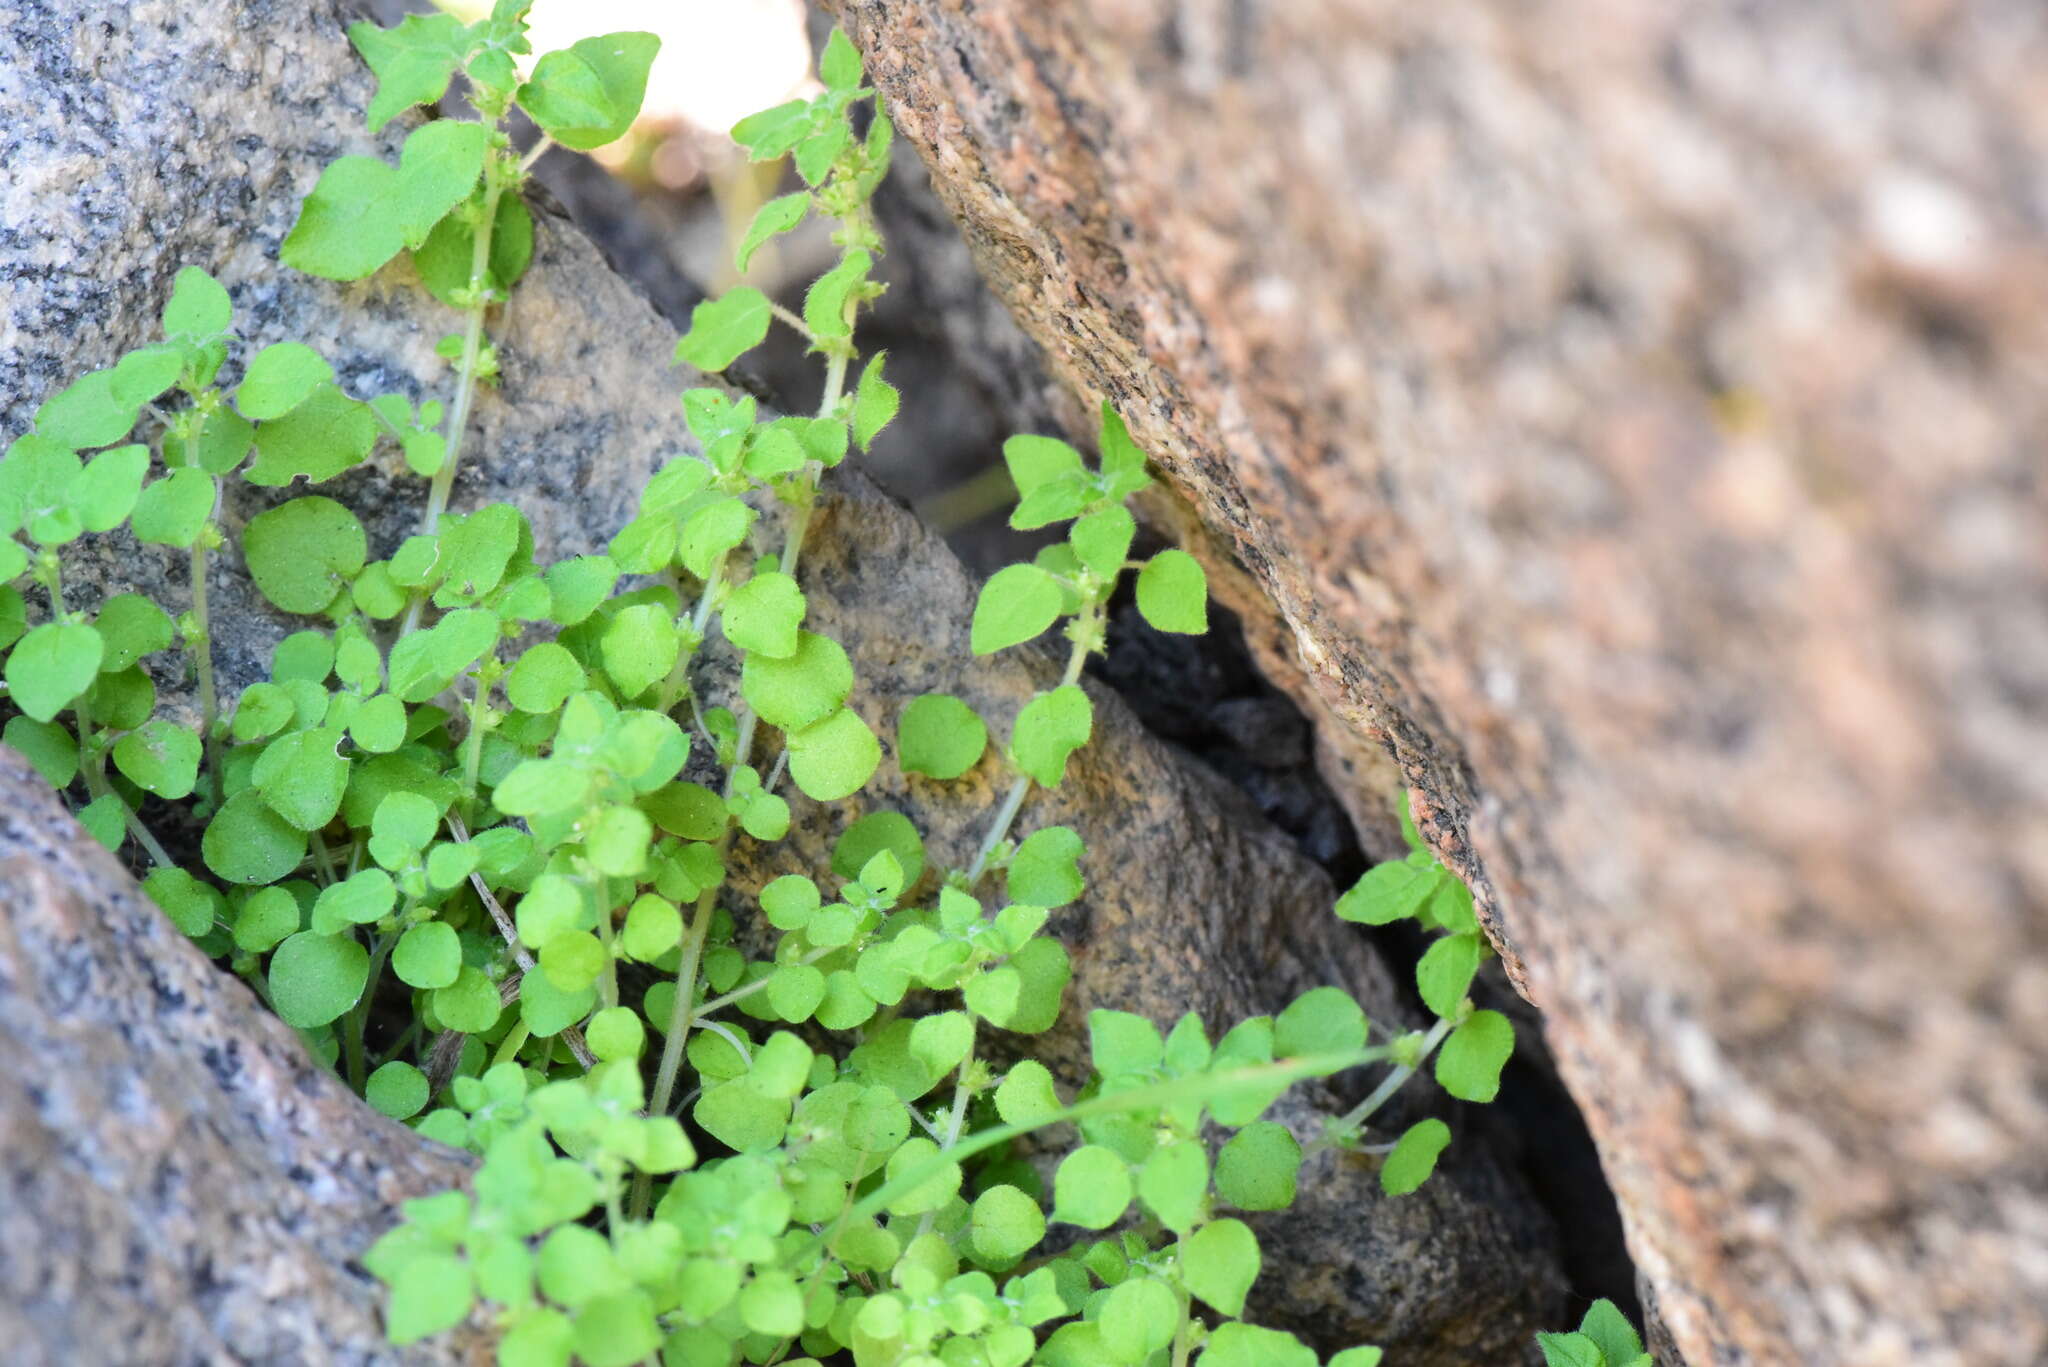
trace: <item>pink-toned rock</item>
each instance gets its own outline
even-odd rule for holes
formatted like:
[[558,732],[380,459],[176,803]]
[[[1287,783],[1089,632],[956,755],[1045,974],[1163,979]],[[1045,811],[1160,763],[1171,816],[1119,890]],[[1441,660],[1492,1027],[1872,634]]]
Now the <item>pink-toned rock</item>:
[[1074,396],[1073,417],[1110,398],[1183,495],[1193,544],[1243,568],[1238,598],[1273,673],[1322,719],[1327,759],[1369,835],[1389,796],[1369,757],[1390,753],[1429,838],[1471,881],[1519,986],[1545,1009],[1550,1042],[1595,1131],[1646,1279],[1677,1343],[1695,1363],[2030,1364],[2048,1356],[2048,587],[2048,13],[2031,0],[1668,6],[1649,0],[1204,0],[833,0],[989,280]]

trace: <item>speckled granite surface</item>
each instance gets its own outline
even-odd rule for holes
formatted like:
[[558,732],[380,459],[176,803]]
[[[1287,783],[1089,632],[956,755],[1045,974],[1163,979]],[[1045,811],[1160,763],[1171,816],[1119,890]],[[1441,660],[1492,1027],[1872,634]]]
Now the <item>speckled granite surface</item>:
[[486,1341],[475,1329],[403,1354],[381,1343],[380,1288],[353,1260],[394,1222],[397,1203],[462,1182],[469,1166],[459,1154],[424,1142],[363,1106],[246,987],[213,968],[76,824],[21,756],[0,746],[0,1155],[0,1358],[17,1365],[462,1362]]

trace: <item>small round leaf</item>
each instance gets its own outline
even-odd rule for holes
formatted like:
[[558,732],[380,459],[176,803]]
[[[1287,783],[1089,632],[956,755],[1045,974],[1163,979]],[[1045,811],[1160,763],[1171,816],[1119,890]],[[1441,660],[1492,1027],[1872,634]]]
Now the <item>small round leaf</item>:
[[1037,566],[1019,564],[1002,568],[983,586],[974,611],[971,629],[971,648],[975,655],[985,655],[1035,638],[1057,619],[1064,600],[1057,580]]
[[356,1004],[367,980],[369,957],[367,950],[348,935],[329,936],[303,930],[286,939],[272,955],[267,973],[274,1009],[287,1024],[306,1029],[330,1023]]
[[265,597],[283,611],[313,615],[327,608],[345,582],[364,567],[366,553],[365,532],[353,513],[332,499],[306,495],[252,518],[243,533],[243,548],[250,572]]
[[429,1086],[427,1078],[416,1066],[400,1061],[391,1061],[378,1068],[368,1077],[365,1088],[365,1098],[374,1109],[395,1120],[407,1119],[424,1108],[429,1099]]
[[806,795],[817,801],[835,801],[851,795],[865,784],[879,762],[881,747],[864,720],[849,708],[841,707],[837,712],[788,736],[790,776]]
[[209,823],[202,840],[202,855],[208,868],[226,881],[253,885],[276,882],[292,871],[306,857],[307,836],[269,808],[258,791],[250,787],[230,797]]
[[1206,576],[1199,562],[1187,552],[1177,549],[1167,549],[1154,556],[1139,574],[1136,591],[1138,608],[1146,621],[1159,631],[1188,634],[1201,634],[1207,630],[1206,610],[1207,592]]
[[987,729],[979,715],[957,697],[936,693],[919,696],[904,709],[898,724],[899,764],[904,773],[916,773],[940,780],[956,779],[975,766],[987,747]]
[[401,937],[392,954],[392,970],[401,981],[414,988],[433,989],[445,987],[455,982],[463,965],[459,939],[454,929],[444,922],[430,921],[411,927]]
[[1430,1118],[1416,1123],[1404,1132],[1387,1158],[1381,1172],[1381,1183],[1384,1191],[1391,1196],[1405,1195],[1419,1188],[1432,1172],[1439,1156],[1451,1139],[1450,1129],[1441,1119]]

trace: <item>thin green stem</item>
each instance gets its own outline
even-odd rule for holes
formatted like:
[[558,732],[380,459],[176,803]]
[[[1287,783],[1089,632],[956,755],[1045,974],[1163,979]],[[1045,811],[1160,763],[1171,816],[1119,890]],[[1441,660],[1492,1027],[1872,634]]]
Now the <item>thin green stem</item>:
[[[515,923],[492,893],[480,873],[472,872],[470,879],[472,887],[497,927],[522,975],[536,971],[537,963],[532,954],[518,939]],[[589,1051],[579,1030],[571,1026],[560,1032],[560,1037],[583,1068],[587,1070],[595,1066],[595,1058]],[[470,837],[466,826],[461,819],[451,812],[447,818],[448,831],[458,841],[467,841]],[[443,1032],[445,1037],[456,1032]]]
[[336,870],[324,839],[318,831],[309,833],[309,844],[315,868],[321,878],[324,885],[331,885],[337,881]]
[[1033,780],[1027,775],[1019,775],[1014,781],[997,813],[968,873],[968,886],[970,891],[978,883],[986,870],[995,851],[1007,837],[1008,832],[1031,788]]
[[385,935],[379,937],[373,950],[364,988],[357,1002],[344,1019],[343,1042],[346,1059],[347,1078],[351,1089],[359,1094],[363,1092],[367,1075],[365,1033],[369,1014],[387,957],[396,935]]
[[519,1050],[530,1037],[529,1028],[522,1022],[514,1025],[501,1042],[493,1060],[494,1064],[516,1060]]
[[596,903],[596,918],[599,937],[604,951],[603,960],[604,966],[598,982],[601,1007],[608,1009],[619,1005],[618,977],[611,909],[607,906],[606,881],[602,875],[592,872],[585,875],[585,887]]
[[[970,892],[986,871],[996,851],[1006,838],[1034,782],[1029,775],[1020,774],[1013,782],[968,872],[968,887]],[[1099,637],[1098,629],[1102,614],[1102,602],[1091,600],[1077,621],[1069,657],[1061,679],[1061,687],[1075,685]]]
[[615,1249],[623,1230],[619,1193],[621,1184],[619,1171],[612,1163],[607,1163],[600,1169],[607,1215],[607,1230]]
[[812,334],[808,326],[801,317],[785,307],[770,300],[769,307],[773,316],[792,328],[807,341],[812,340]]
[[[707,1001],[695,1008],[694,1017],[700,1024],[716,1012],[767,989],[773,980],[771,975],[744,984],[716,998]],[[838,947],[815,948],[796,962],[800,965],[811,965],[835,952]]]
[[378,1058],[379,1066],[399,1057],[408,1051],[423,1032],[424,1028],[424,1019],[416,1015],[404,1032],[394,1044]]
[[[431,480],[421,524],[421,534],[433,535],[449,502],[464,446],[476,392],[486,313],[491,302],[486,288],[497,205],[507,183],[502,155],[494,148],[486,156],[484,170],[485,192],[481,215],[473,233],[469,287],[473,299],[465,310],[463,344],[457,367],[457,387],[446,418],[442,464]],[[401,639],[419,626],[427,599],[425,591],[414,591],[398,635]]]
[[[223,799],[220,741],[216,733],[219,720],[219,706],[212,651],[209,604],[210,539],[219,518],[221,491],[219,478],[213,478],[214,499],[199,539],[192,545],[189,562],[192,634],[187,643],[193,657],[200,708],[200,731],[208,795],[217,808]],[[188,452],[197,450],[208,412],[203,406],[195,410],[187,445]]]
[[69,620],[69,614],[65,606],[61,562],[53,553],[43,552],[36,561],[34,573],[36,578],[43,586],[49,596],[52,620],[56,622],[63,622]]
[[518,174],[523,176],[550,150],[556,145],[550,136],[543,134],[518,162]]
[[464,742],[464,766],[463,791],[468,811],[472,819],[476,818],[479,799],[478,792],[483,742],[490,727],[487,723],[488,701],[496,676],[496,648],[494,645],[475,675],[475,685],[468,711],[468,726]]
[[[105,750],[102,740],[94,731],[88,695],[82,693],[74,701],[72,707],[76,722],[81,775],[92,800],[111,796],[121,813],[125,828],[159,868],[176,867],[174,861],[123,798],[112,790],[104,773]],[[49,596],[53,621],[64,622],[70,615],[65,607],[61,565],[54,556],[38,564],[36,574]]]
[[490,302],[485,292],[497,205],[506,184],[501,157],[494,151],[484,161],[485,193],[480,220],[474,232],[469,286],[476,296],[466,311],[464,343],[459,366],[457,391],[447,421],[443,463],[430,484],[428,502],[422,521],[422,533],[433,534],[447,505],[461,456],[477,383],[478,363],[482,345],[484,317]]
[[855,1219],[876,1215],[894,1201],[938,1175],[948,1163],[958,1163],[1005,1142],[1040,1129],[1101,1114],[1158,1109],[1195,1097],[1212,1102],[1215,1098],[1331,1074],[1388,1057],[1389,1048],[1373,1047],[1345,1053],[1313,1055],[1248,1066],[1219,1073],[1174,1079],[1134,1089],[1095,1096],[1031,1120],[978,1131],[877,1186],[857,1203],[850,1215]]
[[[972,891],[986,871],[995,852],[1005,840],[1033,784],[1029,774],[1018,774],[1007,793],[967,875],[968,891]],[[1101,612],[1100,601],[1090,601],[1073,634],[1073,645],[1062,678],[1062,687],[1075,683],[1099,634],[1096,628]],[[958,1141],[971,1095],[968,1071],[973,1060],[973,1047],[971,1043],[968,1054],[960,1066],[948,1133],[941,1147],[950,1148]],[[934,1212],[927,1212],[920,1223],[919,1234],[929,1233],[934,1217]]]
[[1397,1065],[1365,1099],[1338,1120],[1337,1129],[1355,1130],[1387,1102],[1416,1071],[1455,1026],[1450,1018],[1440,1018],[1425,1036],[1413,1065]]
[[[722,583],[729,553],[721,553],[714,561],[691,615],[692,640],[702,643],[719,587]],[[665,713],[671,711],[689,690],[689,671],[696,652],[694,647],[679,652],[676,662],[662,683],[657,698],[656,710]]]
[[[648,1114],[654,1116],[668,1115],[685,1049],[686,1036],[695,1019],[694,1002],[698,973],[716,902],[716,886],[702,890],[683,944],[676,977],[676,989]],[[629,1207],[635,1219],[645,1216],[652,1190],[651,1176],[639,1172],[633,1183]],[[721,862],[732,840],[730,823],[717,848]]]
[[[700,893],[683,945],[677,973],[674,1003],[648,1111],[655,1116],[668,1114],[691,1028],[701,1014],[694,999],[704,946],[716,908],[716,885]],[[795,576],[815,499],[818,468],[814,461],[806,467],[779,563],[783,573]],[[729,800],[733,791],[732,773],[748,762],[759,720],[751,708],[742,708],[733,768],[727,773],[724,796]],[[835,410],[843,397],[848,357],[836,354],[829,361],[819,413],[824,416]],[[722,572],[724,561],[721,557],[692,618],[699,640],[708,629],[715,577]],[[630,1205],[636,1219],[645,1214],[652,1181],[643,1173],[635,1178]],[[734,827],[729,821],[717,847],[721,861],[732,844]]]
[[203,541],[192,548],[190,566],[192,609],[194,633],[191,641],[200,707],[200,729],[209,795],[217,807],[222,800],[222,768],[218,733],[219,703],[211,650],[208,598],[209,551]]
[[1180,1319],[1173,1339],[1171,1367],[1187,1367],[1193,1339],[1193,1323],[1190,1304],[1184,1294],[1180,1299],[1181,1312]]
[[[175,868],[176,863],[161,844],[142,822],[139,816],[106,780],[102,766],[104,762],[103,752],[96,752],[81,767],[89,791],[95,798],[111,796],[121,813],[125,828],[158,868]],[[81,700],[78,716],[82,734],[87,723]]]
[[[939,1141],[941,1149],[951,1149],[958,1144],[965,1124],[967,1110],[971,1099],[970,1072],[975,1062],[975,1043],[971,1034],[969,1048],[957,1068],[954,1098],[944,1135]],[[918,1237],[931,1233],[938,1212],[934,1209],[926,1211],[919,1221]],[[969,1020],[971,1030],[977,1026],[976,1018],[970,1015]]]

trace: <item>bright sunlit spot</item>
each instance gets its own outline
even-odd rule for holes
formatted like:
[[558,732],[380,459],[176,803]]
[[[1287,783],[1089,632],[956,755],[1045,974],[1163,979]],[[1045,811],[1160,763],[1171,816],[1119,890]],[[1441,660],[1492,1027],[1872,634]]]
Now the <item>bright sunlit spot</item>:
[[[538,54],[565,47],[584,37],[623,30],[649,31],[661,37],[661,48],[650,73],[641,117],[656,122],[677,119],[703,130],[722,134],[743,116],[806,92],[814,85],[809,72],[811,57],[801,0],[538,0],[528,16],[534,52],[523,60],[529,66]],[[442,6],[459,14],[489,6],[472,2]]]

